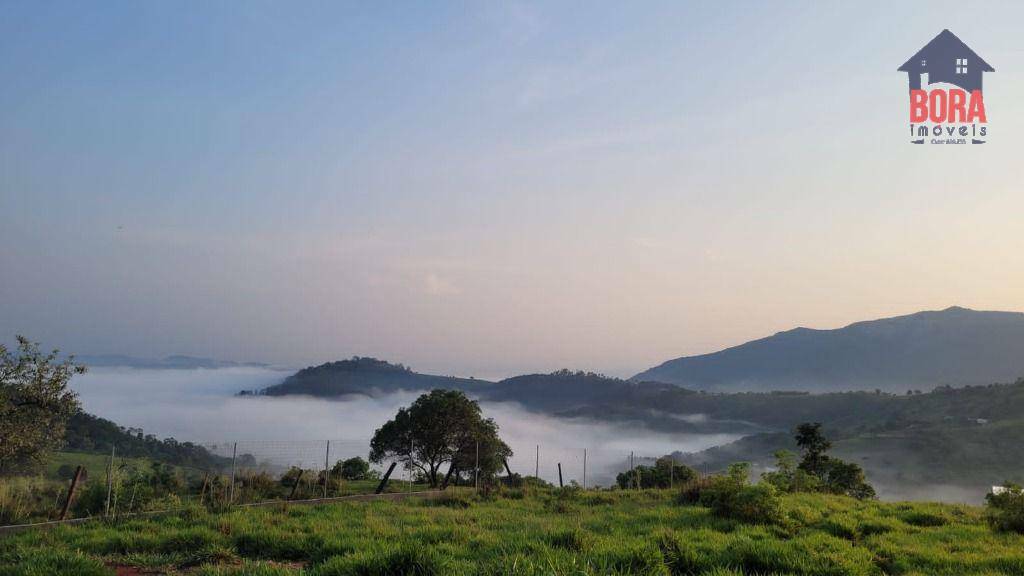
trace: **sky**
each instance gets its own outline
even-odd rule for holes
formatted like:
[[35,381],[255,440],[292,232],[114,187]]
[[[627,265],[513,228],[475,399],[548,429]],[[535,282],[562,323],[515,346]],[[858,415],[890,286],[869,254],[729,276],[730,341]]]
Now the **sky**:
[[[194,355],[299,366],[362,354],[402,362],[419,371],[493,378],[569,367],[627,376],[677,356],[705,353],[798,326],[833,328],[860,320],[955,306],[1024,311],[1024,236],[1020,233],[1024,81],[1024,5],[1012,2],[555,2],[547,3],[1,2],[0,7],[0,339],[19,334],[75,354]],[[990,137],[985,146],[913,146],[907,135],[907,76],[895,70],[943,28],[950,28],[997,70],[984,78]]]

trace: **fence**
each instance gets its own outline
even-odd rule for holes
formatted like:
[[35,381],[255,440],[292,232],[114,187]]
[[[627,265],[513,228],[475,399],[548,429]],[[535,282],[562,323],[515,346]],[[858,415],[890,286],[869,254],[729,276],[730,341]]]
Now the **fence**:
[[[230,441],[194,443],[208,451],[205,465],[175,465],[119,454],[116,445],[105,455],[77,455],[82,461],[71,476],[65,464],[63,479],[51,473],[31,478],[0,479],[0,525],[91,517],[111,517],[182,508],[193,505],[222,508],[230,506],[354,496],[384,492],[419,492],[431,489],[421,471],[407,467],[401,458],[372,464],[368,470],[342,466],[347,459],[368,457],[370,439],[334,439],[318,441]],[[575,448],[535,446],[514,446],[514,453],[496,477],[485,477],[482,481],[518,485],[539,481],[555,486],[577,486],[583,489],[669,487],[686,479],[686,469],[669,466],[654,467],[659,457],[617,447]],[[477,488],[482,480],[477,469],[462,470],[450,479],[454,489]]]

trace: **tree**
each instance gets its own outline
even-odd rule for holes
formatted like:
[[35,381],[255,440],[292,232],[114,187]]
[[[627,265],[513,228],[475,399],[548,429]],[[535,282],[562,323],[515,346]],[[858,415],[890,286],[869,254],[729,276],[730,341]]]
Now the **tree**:
[[48,454],[62,444],[67,420],[80,409],[76,394],[67,387],[72,375],[85,373],[85,367],[74,364],[72,357],[58,362],[58,350],[47,354],[40,353],[38,344],[18,335],[18,351],[14,355],[4,346],[0,344],[0,475],[36,466],[43,462]]
[[848,462],[835,458],[828,458],[826,466],[824,484],[829,492],[848,495],[860,499],[870,499],[876,496],[874,488],[867,482],[863,469],[856,463]]
[[373,475],[368,462],[359,456],[343,460],[339,460],[332,469],[332,476],[339,477],[346,480],[362,480],[371,479]]
[[391,458],[401,461],[407,469],[420,471],[432,488],[438,486],[440,480],[439,471],[444,464],[454,464],[455,468],[462,471],[475,469],[479,444],[479,472],[486,477],[496,474],[503,467],[503,463],[513,452],[498,436],[498,426],[493,420],[483,418],[479,405],[459,391],[437,389],[418,397],[409,408],[400,408],[395,417],[376,431],[371,442],[370,462],[378,463]]
[[858,464],[831,457],[825,453],[831,448],[831,442],[825,438],[821,431],[821,423],[805,423],[798,426],[795,433],[795,439],[803,451],[803,457],[792,480],[790,491],[809,490],[806,484],[800,481],[799,473],[804,473],[812,478],[816,485],[813,489],[836,494],[844,494],[862,499],[875,497],[875,490],[866,480],[863,470]]
[[671,457],[666,456],[657,459],[654,466],[637,466],[632,470],[627,470],[617,475],[616,482],[620,488],[624,489],[636,486],[637,479],[639,479],[641,488],[668,488],[674,484],[681,485],[696,479],[696,472],[690,467],[676,463]]
[[797,444],[803,451],[803,458],[798,469],[817,476],[824,472],[825,461],[829,458],[825,454],[831,447],[831,442],[824,437],[821,423],[803,423],[797,427],[795,437]]
[[807,472],[797,467],[795,455],[787,450],[778,450],[773,454],[776,459],[776,470],[762,474],[762,479],[776,488],[779,492],[812,492],[817,491],[819,484],[817,477],[811,475]]

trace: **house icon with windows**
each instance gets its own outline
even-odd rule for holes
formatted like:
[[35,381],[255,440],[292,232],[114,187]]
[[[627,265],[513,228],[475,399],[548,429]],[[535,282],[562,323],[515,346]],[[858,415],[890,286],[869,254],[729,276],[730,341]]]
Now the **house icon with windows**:
[[994,69],[948,29],[944,29],[897,70],[908,73],[910,90],[926,89],[929,84],[948,83],[964,89],[968,94],[975,90],[982,90],[982,78],[984,72],[994,72]]

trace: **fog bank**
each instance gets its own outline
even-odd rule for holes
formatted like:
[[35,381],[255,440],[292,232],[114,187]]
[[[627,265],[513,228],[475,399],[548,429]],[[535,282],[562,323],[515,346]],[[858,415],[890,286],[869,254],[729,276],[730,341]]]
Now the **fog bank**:
[[[331,459],[356,455],[366,456],[371,435],[401,407],[409,405],[421,392],[400,392],[379,397],[353,396],[333,401],[308,397],[235,397],[239,390],[261,388],[281,381],[289,373],[260,367],[177,370],[103,367],[93,369],[71,381],[86,410],[124,426],[143,429],[146,433],[214,446],[220,451],[239,441],[239,452],[252,453],[259,459],[292,464],[323,465],[325,440],[331,440]],[[582,419],[561,419],[530,412],[516,403],[481,403],[484,414],[499,423],[501,436],[515,452],[509,463],[514,473],[533,474],[536,468],[544,479],[558,481],[558,463],[562,464],[564,482],[583,481],[584,448],[586,452],[588,484],[613,482],[614,473],[626,467],[631,453],[639,462],[676,451],[694,451],[736,440],[739,434],[674,434],[652,431],[638,424],[604,423]]]

